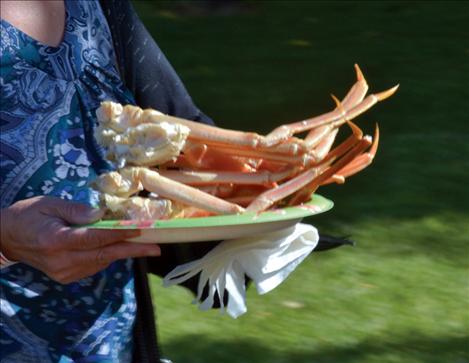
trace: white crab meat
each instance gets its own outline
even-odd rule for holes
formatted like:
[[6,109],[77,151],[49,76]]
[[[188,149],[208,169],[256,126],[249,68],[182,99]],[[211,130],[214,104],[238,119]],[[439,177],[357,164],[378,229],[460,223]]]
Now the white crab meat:
[[123,107],[117,104],[109,102],[104,102],[97,112],[99,125],[95,132],[95,136],[99,144],[105,147],[107,153],[106,156],[108,160],[116,162],[118,167],[121,168],[127,165],[156,165],[172,160],[178,156],[183,148],[190,132],[189,128],[183,125],[166,122],[165,121],[148,123],[143,123],[135,125],[131,122],[135,119],[135,112],[139,112],[147,118],[152,118],[153,113],[161,114],[153,110],[138,111],[138,108]]
[[108,209],[108,213],[105,218],[118,219],[130,219],[139,220],[162,219],[171,218],[173,212],[172,203],[170,200],[157,198],[158,199],[138,197],[124,198],[104,193],[101,195],[102,201]]
[[[124,106],[111,102],[103,102],[97,113],[99,123],[95,133],[98,143],[106,150],[108,160],[115,163],[117,171],[100,176],[95,183],[99,192],[110,194],[108,208],[122,214],[126,208],[132,211],[125,214],[127,218],[145,219],[157,212],[150,212],[153,207],[136,197],[143,190],[171,200],[172,206],[171,218],[187,218],[210,214],[237,214],[245,211],[261,212],[279,204],[298,205],[308,200],[318,187],[333,182],[343,182],[345,178],[355,174],[370,164],[377,150],[379,135],[378,127],[373,138],[367,136],[351,121],[377,103],[389,97],[397,90],[397,86],[386,91],[366,96],[368,86],[360,70],[356,65],[357,80],[342,102],[335,98],[337,108],[324,114],[278,127],[265,136],[255,133],[224,129],[187,120],[131,105]],[[351,128],[353,134],[332,149],[338,128],[345,124]],[[309,132],[305,139],[294,135]],[[145,210],[141,213],[133,211],[136,207]]]
[[127,198],[143,190],[144,189],[136,174],[136,169],[130,168],[125,168],[118,171],[114,171],[102,174],[93,182],[93,186],[100,192],[123,198]]

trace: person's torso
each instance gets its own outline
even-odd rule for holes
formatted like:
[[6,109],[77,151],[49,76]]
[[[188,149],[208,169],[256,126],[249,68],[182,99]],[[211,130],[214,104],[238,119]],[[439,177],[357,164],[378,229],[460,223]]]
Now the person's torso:
[[[102,100],[112,100],[123,103],[133,103],[133,99],[121,81],[116,67],[111,35],[98,1],[77,1],[67,0],[66,4],[66,21],[63,41],[56,48],[42,44],[3,20],[1,24],[0,65],[0,188],[1,208],[7,207],[16,201],[38,195],[47,195],[90,204],[96,203],[96,197],[89,184],[97,175],[111,166],[102,158],[102,153],[93,136],[96,120],[95,111]],[[125,361],[130,359],[132,330],[136,309],[133,283],[132,260],[114,262],[110,267],[94,276],[66,285],[56,283],[40,272],[22,263],[1,270],[1,362],[58,362]]]

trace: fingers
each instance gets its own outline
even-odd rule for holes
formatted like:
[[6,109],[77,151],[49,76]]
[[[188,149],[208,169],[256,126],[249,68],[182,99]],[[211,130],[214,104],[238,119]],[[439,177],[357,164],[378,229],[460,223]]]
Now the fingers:
[[57,234],[57,241],[67,245],[67,247],[76,250],[89,250],[103,247],[114,244],[118,242],[137,237],[142,233],[138,230],[125,230],[113,229],[115,230],[99,229],[75,228],[63,227]]
[[[10,238],[11,245],[20,252],[18,260],[28,264],[40,270],[56,281],[63,283],[68,283],[93,274],[105,268],[114,261],[119,259],[148,256],[159,256],[161,252],[159,246],[152,244],[145,244],[125,242],[125,240],[137,237],[142,233],[138,230],[130,230],[120,229],[106,230],[72,227],[66,224],[80,224],[92,222],[102,216],[102,211],[93,209],[85,205],[49,197],[36,197],[16,204],[15,211],[11,212],[14,228],[14,238]],[[2,245],[4,241],[2,228]],[[4,213],[2,213],[2,223],[4,219]]]
[[113,262],[121,259],[151,256],[161,256],[161,250],[159,246],[155,244],[146,244],[126,242],[118,242],[111,245],[86,251],[76,251],[66,254],[62,254],[46,261],[39,261],[34,265],[48,275],[53,280],[62,284],[67,284],[89,276],[91,276],[104,269]]
[[95,222],[103,217],[105,211],[101,209],[93,208],[85,204],[63,200],[58,198],[46,198],[42,200],[41,212],[47,215],[57,217],[72,225],[77,224],[86,224]]
[[90,207],[83,204],[60,200],[55,198],[49,198],[43,202],[45,207],[41,208],[44,213],[49,213],[49,217],[45,219],[42,225],[41,233],[36,236],[40,246],[51,252],[55,252],[66,249],[79,250],[86,250],[98,248],[118,242],[137,237],[141,234],[139,230],[117,229],[96,229],[81,227],[71,227],[64,224],[67,222],[71,223],[84,222],[88,217],[88,221],[100,215],[101,211]]
[[106,266],[115,261],[120,259],[153,256],[161,256],[161,250],[159,246],[155,244],[150,244],[126,242],[118,242],[111,245],[91,250],[76,252],[79,253],[78,260],[84,263],[94,263],[98,265]]

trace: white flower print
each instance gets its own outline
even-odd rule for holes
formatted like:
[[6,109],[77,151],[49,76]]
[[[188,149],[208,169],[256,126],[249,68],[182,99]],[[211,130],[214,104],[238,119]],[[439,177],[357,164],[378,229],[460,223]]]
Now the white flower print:
[[66,200],[72,200],[73,198],[73,196],[69,193],[67,191],[63,190],[60,194],[60,198]]
[[[84,150],[75,148],[75,147],[67,141],[65,143],[56,145],[54,147],[54,157],[56,157],[55,163],[59,165],[55,172],[56,176],[60,179],[66,179],[68,175],[73,176],[77,175],[80,177],[85,178],[89,176],[89,166],[91,165],[86,154]],[[70,157],[68,162],[66,159],[68,154],[74,153],[74,160],[72,164]]]
[[41,192],[42,191],[44,195],[50,194],[54,188],[54,183],[52,181],[48,180],[47,180],[43,182],[45,183],[44,184],[41,188]]

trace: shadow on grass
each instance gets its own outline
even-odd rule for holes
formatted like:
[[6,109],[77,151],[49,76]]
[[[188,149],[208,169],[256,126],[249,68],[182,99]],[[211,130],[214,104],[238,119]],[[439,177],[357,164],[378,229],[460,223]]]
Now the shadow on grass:
[[164,347],[166,352],[175,363],[205,363],[209,362],[238,363],[319,363],[327,362],[354,363],[369,361],[382,362],[460,363],[469,363],[469,337],[450,337],[432,338],[423,336],[419,337],[411,337],[394,342],[384,342],[380,340],[368,340],[350,347],[325,347],[309,352],[284,352],[275,350],[246,339],[229,342],[225,341],[210,340],[197,335],[192,335],[181,339],[172,341]]

